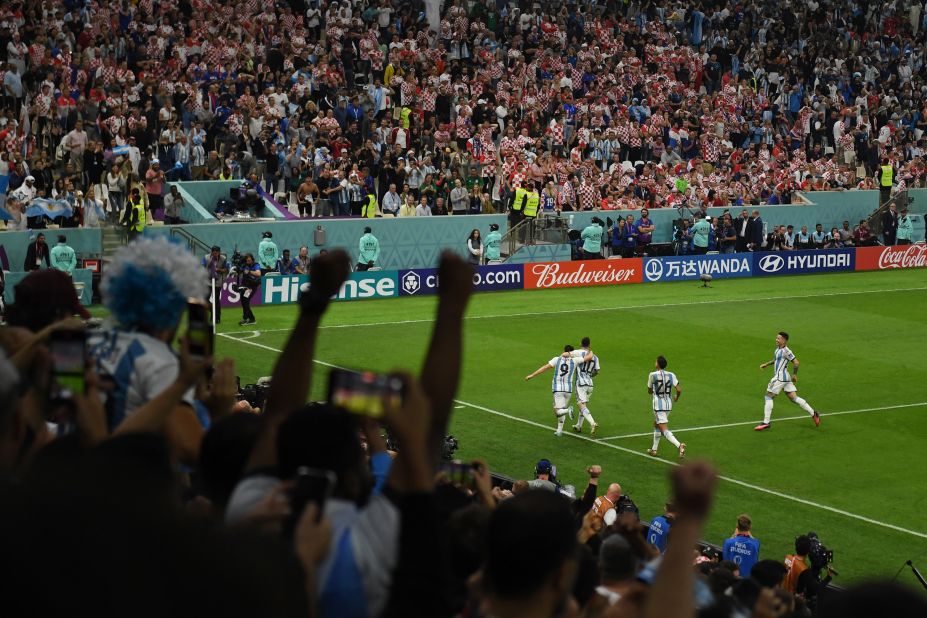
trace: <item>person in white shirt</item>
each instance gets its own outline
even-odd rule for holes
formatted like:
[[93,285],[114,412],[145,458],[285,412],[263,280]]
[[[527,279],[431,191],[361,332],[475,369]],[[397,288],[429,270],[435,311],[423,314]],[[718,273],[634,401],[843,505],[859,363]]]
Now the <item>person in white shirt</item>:
[[[653,396],[653,410],[654,418],[653,443],[652,448],[647,451],[649,455],[656,456],[661,438],[665,438],[678,449],[680,459],[685,458],[686,444],[679,442],[668,428],[668,418],[674,402],[678,400],[681,394],[681,387],[677,378],[673,372],[666,371],[667,363],[666,359],[662,355],[657,357],[654,371],[649,374],[647,384],[648,393]],[[675,396],[672,395],[675,389]]]
[[426,198],[421,198],[420,203],[416,206],[415,211],[415,216],[432,216],[432,210],[427,204]]
[[[112,322],[108,327],[92,333],[88,340],[89,356],[96,366],[97,373],[110,379],[114,386],[107,398],[108,417],[111,431],[137,413],[166,389],[174,387],[179,379],[180,363],[170,344],[174,340],[189,298],[199,298],[207,287],[206,273],[195,256],[163,237],[155,239],[141,238],[117,251],[106,271],[101,286],[104,303],[110,311]],[[188,388],[171,411],[166,423],[173,428],[168,439],[182,462],[196,462],[203,431],[193,408],[194,389]]]
[[401,205],[401,201],[400,197],[396,191],[396,184],[390,184],[388,192],[384,196],[382,202],[382,209],[385,214],[390,214],[394,216],[398,216]]
[[[788,398],[811,416],[815,426],[820,426],[820,416],[797,392],[796,382],[799,366],[799,361],[791,350],[787,347],[789,336],[787,332],[781,331],[776,336],[776,347],[773,360],[762,363],[760,369],[764,369],[770,365],[774,365],[775,372],[767,387],[764,409],[764,419],[762,423],[754,428],[757,432],[770,429],[774,397],[784,390]],[[789,365],[792,365],[792,372],[789,371]]]

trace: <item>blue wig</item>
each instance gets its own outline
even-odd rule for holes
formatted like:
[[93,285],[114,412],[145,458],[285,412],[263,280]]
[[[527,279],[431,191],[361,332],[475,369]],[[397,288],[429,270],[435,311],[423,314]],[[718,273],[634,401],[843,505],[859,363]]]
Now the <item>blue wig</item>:
[[207,285],[206,273],[197,260],[184,246],[165,237],[141,239],[117,251],[103,277],[102,290],[105,304],[121,327],[130,329],[161,330],[172,328],[178,324],[189,297],[204,297]]

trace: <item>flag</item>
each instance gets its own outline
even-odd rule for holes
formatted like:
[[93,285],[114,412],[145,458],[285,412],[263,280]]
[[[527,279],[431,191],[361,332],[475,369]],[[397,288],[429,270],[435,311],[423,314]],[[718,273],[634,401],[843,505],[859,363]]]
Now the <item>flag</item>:
[[127,146],[117,146],[111,150],[113,156],[119,156],[128,155],[129,151],[129,147]]
[[26,210],[26,215],[29,217],[41,216],[43,215],[53,219],[60,217],[70,217],[74,214],[71,205],[65,200],[52,200],[41,198],[35,198],[30,204]]
[[14,218],[5,207],[0,207],[0,221],[13,221]]

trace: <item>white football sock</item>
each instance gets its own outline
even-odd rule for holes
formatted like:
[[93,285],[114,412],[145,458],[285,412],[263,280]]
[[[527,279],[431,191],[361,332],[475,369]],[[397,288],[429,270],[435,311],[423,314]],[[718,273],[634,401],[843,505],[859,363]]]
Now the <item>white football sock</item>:
[[659,429],[654,429],[653,434],[653,441],[652,450],[656,451],[658,447],[662,434]]
[[811,407],[807,402],[807,401],[800,397],[796,397],[792,402],[798,405],[804,410],[810,414],[808,415],[813,415],[815,411]]
[[672,444],[678,449],[681,443],[676,439],[674,435],[671,431],[667,429],[667,430],[663,432],[663,436]]
[[577,420],[574,426],[574,428],[580,429],[581,430],[584,420],[585,413],[581,410],[578,416],[577,415]]
[[771,420],[771,416],[773,408],[773,402],[772,398],[766,397],[764,407],[764,424],[769,424]]
[[558,415],[557,429],[557,433],[561,433],[563,429],[565,422],[565,415]]
[[583,418],[587,420],[591,425],[595,425],[595,422],[587,406],[582,412],[580,423],[581,423]]

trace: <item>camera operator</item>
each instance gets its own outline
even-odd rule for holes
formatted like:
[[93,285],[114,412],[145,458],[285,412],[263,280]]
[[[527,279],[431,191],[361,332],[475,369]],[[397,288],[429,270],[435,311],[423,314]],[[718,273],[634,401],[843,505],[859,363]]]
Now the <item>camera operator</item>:
[[[827,551],[813,533],[795,538],[795,554],[785,556],[784,563],[788,571],[784,580],[783,587],[790,593],[804,597],[813,609],[813,601],[817,596],[831,581],[835,573],[827,563]],[[821,573],[826,568],[827,575],[822,579]]]
[[251,299],[261,282],[261,266],[255,262],[253,254],[247,252],[244,256],[244,261],[239,271],[240,281],[238,288],[241,297],[241,301],[243,317],[239,324],[241,326],[257,323],[250,305]]
[[681,219],[681,227],[674,227],[674,251],[675,255],[686,255],[690,252],[692,240],[692,231],[689,219]]
[[223,283],[230,269],[229,263],[225,256],[221,254],[221,249],[217,244],[211,247],[210,253],[202,258],[202,265],[206,270],[210,279],[209,290],[207,293],[207,299],[212,296],[216,324],[220,324],[221,312],[221,292],[223,287]]

